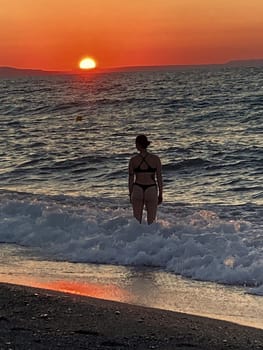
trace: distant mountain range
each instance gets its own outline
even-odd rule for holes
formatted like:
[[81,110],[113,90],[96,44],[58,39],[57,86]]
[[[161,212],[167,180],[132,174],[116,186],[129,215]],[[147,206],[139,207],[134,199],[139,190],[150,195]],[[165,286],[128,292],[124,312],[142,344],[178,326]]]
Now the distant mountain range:
[[[123,67],[107,69],[107,71],[123,71],[150,70],[159,69],[163,70],[168,68],[171,69],[183,69],[197,67],[224,67],[222,66],[231,67],[258,67],[263,66],[263,59],[252,59],[250,60],[234,60],[227,62],[223,64],[191,65],[181,65],[159,66],[153,66]],[[11,67],[0,67],[0,78],[25,77],[44,76],[61,75],[65,75],[82,74],[85,72],[75,71],[51,71],[32,69],[23,69]],[[98,69],[97,72],[101,72]]]
[[69,74],[68,72],[58,71],[50,71],[31,69],[23,69],[11,67],[0,67],[0,77],[18,77],[37,76],[41,76],[60,75]]
[[226,63],[225,65],[230,66],[250,66],[252,67],[263,66],[263,59],[251,59],[249,60],[233,60]]

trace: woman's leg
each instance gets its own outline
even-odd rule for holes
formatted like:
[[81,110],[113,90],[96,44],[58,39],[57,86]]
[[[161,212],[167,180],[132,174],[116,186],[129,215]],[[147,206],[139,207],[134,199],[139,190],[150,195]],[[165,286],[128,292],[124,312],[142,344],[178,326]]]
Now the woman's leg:
[[154,221],[156,217],[158,202],[158,198],[157,187],[155,186],[151,186],[153,187],[150,187],[145,190],[144,199],[147,212],[147,220],[148,224],[152,224]]
[[133,208],[133,214],[136,219],[141,223],[142,219],[144,202],[144,192],[142,188],[137,185],[134,185],[131,197],[131,201]]

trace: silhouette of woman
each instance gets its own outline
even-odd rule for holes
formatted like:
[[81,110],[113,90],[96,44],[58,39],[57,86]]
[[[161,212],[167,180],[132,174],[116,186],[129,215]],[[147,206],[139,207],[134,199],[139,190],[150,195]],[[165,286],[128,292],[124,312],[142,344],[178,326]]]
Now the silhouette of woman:
[[161,162],[159,157],[147,151],[147,147],[151,144],[150,143],[145,135],[138,135],[136,138],[136,147],[139,153],[132,157],[129,162],[129,188],[130,200],[132,204],[134,217],[141,223],[142,221],[143,209],[145,205],[147,213],[147,223],[149,224],[153,223],[156,217],[158,203],[161,204],[163,199],[162,195],[163,191],[162,174],[162,169]]

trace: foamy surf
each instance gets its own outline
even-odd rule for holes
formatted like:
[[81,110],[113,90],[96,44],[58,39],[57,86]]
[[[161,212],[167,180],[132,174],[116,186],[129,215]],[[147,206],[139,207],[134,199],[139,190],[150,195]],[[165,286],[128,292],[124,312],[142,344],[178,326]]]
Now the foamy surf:
[[229,207],[215,207],[211,208],[182,206],[164,206],[159,210],[158,221],[152,225],[140,224],[133,218],[130,207],[126,205],[119,205],[109,200],[105,202],[96,198],[37,195],[12,192],[2,192],[0,206],[0,242],[5,243],[11,243],[36,249],[39,255],[54,260],[73,262],[155,267],[196,280],[217,282],[227,284],[255,287],[254,292],[263,284],[263,267],[261,233],[261,226],[256,222],[249,221],[249,213],[246,220],[229,218]]
[[72,263],[64,261],[41,260],[39,256],[37,257],[31,249],[14,245],[2,245],[0,259],[1,267],[0,278],[1,282],[18,284],[92,297],[118,301],[125,303],[169,310],[220,319],[263,329],[263,306],[260,296],[249,295],[243,287],[226,286],[208,282],[199,282],[183,278],[177,275],[165,272],[157,268],[120,266],[103,264]]

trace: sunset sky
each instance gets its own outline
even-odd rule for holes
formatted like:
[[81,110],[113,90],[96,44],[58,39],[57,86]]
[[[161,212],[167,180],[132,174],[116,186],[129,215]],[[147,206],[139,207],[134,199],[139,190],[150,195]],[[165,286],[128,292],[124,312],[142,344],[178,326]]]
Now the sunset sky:
[[263,58],[263,47],[262,43],[263,35],[263,0],[102,0],[0,0],[0,66],[10,66],[22,68],[31,68],[51,70],[75,70],[80,59],[87,56],[95,58],[100,68],[127,66],[191,64],[222,63],[235,59],[242,59]]

